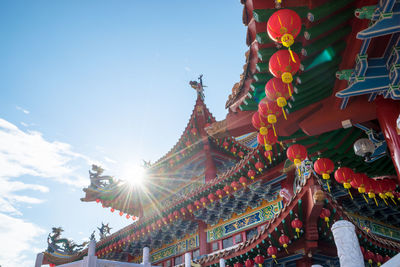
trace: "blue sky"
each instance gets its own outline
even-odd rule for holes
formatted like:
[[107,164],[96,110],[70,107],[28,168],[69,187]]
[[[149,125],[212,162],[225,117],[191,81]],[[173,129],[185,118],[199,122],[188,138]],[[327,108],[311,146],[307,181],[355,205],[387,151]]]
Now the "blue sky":
[[103,222],[109,222],[114,231],[130,222],[93,203],[82,203],[79,199],[83,197],[82,186],[89,181],[87,173],[91,163],[100,163],[112,175],[119,175],[126,165],[139,164],[142,159],[155,161],[173,146],[186,126],[196,97],[195,91],[188,86],[188,82],[203,73],[206,86],[206,103],[217,119],[223,119],[226,113],[224,105],[234,83],[238,82],[244,62],[246,28],[242,23],[242,7],[239,1],[134,1],[76,0],[18,1],[6,0],[0,2],[0,199],[0,265],[4,267],[32,266],[36,253],[46,248],[46,237],[52,226],[62,226],[65,230],[63,236],[79,242],[88,237],[93,230]]

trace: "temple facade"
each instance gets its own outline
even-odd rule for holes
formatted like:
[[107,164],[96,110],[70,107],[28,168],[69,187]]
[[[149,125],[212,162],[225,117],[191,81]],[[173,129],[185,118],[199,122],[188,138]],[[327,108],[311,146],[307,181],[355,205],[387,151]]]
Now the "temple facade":
[[[202,78],[189,84],[196,91],[197,97],[187,125],[174,147],[155,163],[146,165],[146,191],[105,175],[100,166],[93,166],[90,176],[90,186],[84,189],[83,201],[94,201],[120,215],[132,220],[132,224],[100,240],[91,250],[98,259],[139,264],[143,261],[143,249],[148,248],[151,265],[167,267],[185,265],[214,267],[293,266],[400,266],[400,260],[396,256],[400,251],[400,91],[399,87],[400,77],[400,2],[393,0],[243,0],[243,22],[247,27],[247,51],[240,81],[234,85],[226,103],[228,114],[224,120],[217,122],[205,104]],[[42,264],[61,265],[81,260],[89,254],[87,249],[76,251],[60,251],[55,247],[43,253]]]

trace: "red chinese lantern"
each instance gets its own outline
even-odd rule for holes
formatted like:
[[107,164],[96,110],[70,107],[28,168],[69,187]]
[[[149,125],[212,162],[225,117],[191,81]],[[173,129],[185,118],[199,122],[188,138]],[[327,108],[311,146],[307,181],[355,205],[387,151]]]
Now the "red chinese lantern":
[[366,182],[365,186],[365,190],[368,195],[369,198],[374,199],[376,206],[379,206],[376,199],[375,188],[377,187],[376,182],[375,180],[369,178]]
[[292,229],[293,228],[294,228],[296,232],[298,237],[299,237],[300,229],[301,229],[303,225],[302,221],[301,221],[297,218],[295,219],[291,222]]
[[162,225],[162,221],[160,218],[157,222],[157,226],[160,228]]
[[226,150],[227,149],[229,145],[230,144],[226,141],[223,142],[223,146]]
[[123,216],[124,213],[121,211],[119,213],[120,216]]
[[279,50],[273,54],[270,58],[269,63],[269,70],[274,77],[281,78],[284,83],[289,85],[293,80],[293,75],[299,70],[300,66],[300,61],[298,55],[294,52],[290,53],[288,50]]
[[258,171],[261,172],[264,167],[264,164],[261,162],[259,161],[255,163],[255,166]]
[[146,226],[146,229],[149,234],[151,231],[152,230],[150,225]]
[[396,202],[394,200],[394,196],[393,192],[396,190],[397,184],[395,180],[391,179],[385,179],[385,194],[392,199],[392,200],[396,205]]
[[238,262],[234,264],[234,267],[243,267],[243,264],[239,262]]
[[216,201],[216,196],[214,194],[210,193],[208,196],[209,201],[212,203],[214,202],[215,199]]
[[320,215],[320,218],[323,219],[324,219],[324,220],[327,224],[328,228],[329,226],[329,220],[330,220],[329,218],[331,214],[330,210],[325,208],[322,208]]
[[236,147],[232,147],[230,151],[231,151],[231,153],[235,155],[237,151]]
[[157,226],[155,222],[154,221],[151,225],[151,228],[154,230],[156,230]]
[[307,157],[307,150],[303,145],[297,144],[292,144],[287,150],[286,155],[287,153],[287,158],[293,162],[297,166],[299,166],[303,160],[304,161]]
[[282,109],[282,112],[286,120],[286,114],[284,110],[284,108],[287,104],[287,99],[289,99],[292,95],[293,86],[290,84],[286,85],[281,79],[277,78],[274,77],[268,81],[265,87],[265,89],[266,97],[271,101],[276,101],[277,105]]
[[276,258],[277,252],[277,248],[271,245],[270,245],[267,250],[267,253],[274,259],[275,263],[277,263]]
[[339,183],[343,184],[344,189],[348,189],[348,192],[351,198],[353,199],[353,198],[350,191],[351,186],[350,182],[351,182],[354,176],[354,172],[349,168],[345,167],[340,167],[337,171],[336,169],[334,176],[336,181]]
[[385,193],[385,181],[383,180],[375,180],[376,182],[376,186],[375,190],[376,194],[378,194],[381,199],[384,200],[385,204],[388,205],[387,201],[386,200],[387,197]]
[[289,237],[283,234],[278,238],[280,239],[278,239],[280,244],[281,244],[287,253],[288,253],[287,249],[289,241],[290,241]]
[[278,141],[278,137],[275,135],[273,131],[267,129],[267,128],[264,127],[260,129],[260,133],[257,136],[257,140],[259,144],[263,144],[264,146],[265,151],[268,152],[267,157],[271,163],[272,149],[272,145],[273,145]]
[[240,186],[240,185],[237,181],[233,181],[231,184],[231,186],[234,190],[235,192]]
[[175,210],[173,213],[174,218],[177,219],[178,219],[180,214],[178,210]]
[[191,132],[195,137],[197,134],[197,129],[196,128],[192,128],[191,131]]
[[55,267],[57,265],[53,264],[49,264],[50,267]]
[[367,251],[365,254],[365,258],[368,262],[371,266],[375,257],[374,253],[368,250]]
[[268,123],[272,126],[274,133],[275,137],[277,135],[276,132],[274,125],[277,121],[277,116],[279,116],[281,112],[281,110],[275,102],[270,101],[269,102],[267,98],[265,98],[261,100],[258,106],[258,110],[260,115],[267,118]]
[[142,235],[144,236],[146,234],[146,230],[147,229],[143,228],[141,230]]
[[243,151],[239,151],[238,154],[238,155],[241,159],[242,157],[243,159],[244,153]]
[[327,185],[330,193],[330,189],[328,181],[330,178],[330,173],[332,173],[334,169],[334,165],[333,161],[327,158],[320,158],[314,162],[314,169],[317,174],[322,175],[322,178],[327,181]]
[[253,180],[256,174],[256,172],[252,169],[250,169],[247,174],[252,180]]
[[109,210],[113,213],[115,210],[116,209],[112,208]]
[[385,254],[384,261],[385,262],[386,262],[390,260],[392,258],[390,256],[386,255]]
[[225,191],[227,195],[229,195],[231,191],[231,187],[228,185],[227,184],[224,188],[224,192]]
[[193,212],[194,208],[195,207],[191,204],[188,204],[187,207],[188,210],[191,214]]
[[254,113],[252,117],[252,125],[258,130],[263,127],[269,127],[268,121],[267,117],[263,117],[259,112],[260,111],[258,111]]
[[255,263],[258,264],[259,267],[262,267],[265,259],[264,258],[262,255],[257,255],[254,259]]
[[100,201],[100,199],[96,199],[96,203],[99,203]]
[[271,15],[267,23],[267,31],[270,38],[274,41],[280,43],[284,46],[289,48],[289,52],[291,52],[290,47],[294,42],[294,39],[297,37],[301,30],[301,20],[299,16],[295,11],[288,9],[280,9]]
[[174,218],[174,216],[171,212],[168,216],[169,221],[172,222]]
[[197,208],[195,209],[199,209],[201,205],[200,201],[196,200],[194,203],[194,206]]
[[216,195],[221,199],[224,195],[224,191],[220,189],[219,188],[216,192]]
[[267,158],[268,158],[270,163],[272,162],[272,158],[273,154],[272,150],[266,150],[264,153],[264,157]]
[[208,203],[208,199],[206,197],[202,197],[200,200],[200,201],[202,204],[204,208]]
[[246,177],[243,176],[239,178],[239,182],[245,187],[247,185],[247,181]]
[[353,188],[357,189],[360,194],[362,194],[366,202],[368,203],[368,201],[365,196],[364,194],[366,191],[365,186],[369,179],[367,175],[362,173],[354,173],[351,180],[350,184]]
[[181,214],[184,216],[185,216],[187,212],[186,208],[182,207],[180,210]]
[[384,264],[384,259],[382,255],[381,257],[381,255],[377,253],[375,256],[375,260],[377,264],[377,266],[381,266],[382,264],[383,262]]
[[129,219],[130,217],[129,213],[128,215],[127,213],[126,218]]
[[190,141],[186,141],[185,143],[186,147],[190,147],[191,143]]
[[254,263],[255,264],[253,260],[251,259],[247,259],[245,262],[245,267],[254,267]]

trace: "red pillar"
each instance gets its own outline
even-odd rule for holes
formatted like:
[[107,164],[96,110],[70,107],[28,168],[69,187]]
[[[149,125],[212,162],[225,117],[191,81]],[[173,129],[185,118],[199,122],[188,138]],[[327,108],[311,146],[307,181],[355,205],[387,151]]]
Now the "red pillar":
[[396,121],[399,115],[400,111],[400,102],[390,99],[386,99],[380,98],[376,100],[376,111],[378,120],[382,131],[385,137],[388,147],[390,151],[390,155],[394,164],[396,170],[399,183],[400,183],[400,136],[396,130]]
[[202,222],[203,221],[198,221],[198,229],[199,241],[199,245],[200,255],[205,255],[209,253],[209,245],[207,242],[207,235],[206,230],[207,226],[206,223]]

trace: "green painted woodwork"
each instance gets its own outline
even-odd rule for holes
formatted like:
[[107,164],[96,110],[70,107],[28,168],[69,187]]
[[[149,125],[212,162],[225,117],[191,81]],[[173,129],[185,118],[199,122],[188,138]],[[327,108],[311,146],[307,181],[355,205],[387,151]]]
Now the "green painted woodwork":
[[335,72],[326,72],[328,73],[323,73],[322,77],[319,79],[314,79],[305,84],[299,84],[295,86],[295,92],[292,97],[294,101],[296,101],[309,96],[310,93],[314,93],[315,90],[317,90],[322,87],[326,87],[333,84],[335,80],[334,73]]
[[[333,45],[328,47],[319,54],[314,55],[306,58],[302,60],[301,64],[302,64],[305,70],[308,70],[314,67],[319,65],[318,63],[322,64],[323,63],[330,60],[326,60],[318,59],[321,55],[325,53],[325,51],[328,51],[330,56],[332,56],[332,60],[334,56],[339,56],[346,46],[346,42],[338,42]],[[315,61],[320,61],[318,62]]]
[[305,85],[313,79],[317,78],[319,79],[321,75],[322,74],[331,70],[334,72],[336,72],[338,66],[337,66],[340,62],[341,61],[341,57],[336,57],[331,61],[327,62],[320,65],[318,68],[307,71],[299,75],[298,79],[300,83]]
[[377,7],[376,5],[371,5],[373,6],[365,6],[361,8],[355,10],[354,15],[359,19],[366,19],[371,20],[374,13]]
[[328,97],[332,94],[332,88],[328,88],[330,89],[326,89],[322,90],[322,92],[315,95],[311,98],[306,100],[294,103],[295,102],[288,102],[288,107],[286,110],[289,114],[301,109],[309,105],[320,101]]
[[266,73],[257,73],[253,75],[253,77],[256,81],[257,82],[265,82],[265,83],[273,77],[273,75],[272,75],[268,72]]
[[317,21],[335,12],[349,4],[353,2],[355,0],[334,0],[326,3],[314,9],[309,11],[307,15],[308,18],[313,21]]
[[335,33],[320,39],[314,42],[313,44],[303,48],[304,53],[307,55],[312,55],[323,50],[327,47],[343,38],[348,35],[351,31],[351,27],[347,26],[343,28],[335,32]]
[[345,22],[353,16],[353,9],[347,9],[339,15],[333,17],[325,21],[310,28],[305,30],[304,35],[306,39],[310,40],[314,39],[323,34],[337,27]]
[[268,62],[260,62],[256,64],[256,68],[258,72],[263,72],[261,73],[269,72],[269,66]]
[[[270,16],[276,11],[278,11],[275,9],[254,9],[253,12],[253,16],[256,22],[267,22]],[[308,8],[306,7],[291,7],[287,9],[289,9],[294,10],[301,18],[305,18],[307,16]]]

